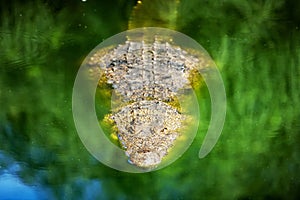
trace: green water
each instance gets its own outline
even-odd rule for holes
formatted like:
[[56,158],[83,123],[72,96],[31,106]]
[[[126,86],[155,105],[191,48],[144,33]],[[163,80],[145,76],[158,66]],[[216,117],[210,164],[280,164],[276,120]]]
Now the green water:
[[[17,198],[42,199],[298,199],[300,186],[300,85],[300,2],[289,0],[258,0],[250,1],[228,0],[207,1],[201,0],[183,0],[176,4],[176,22],[172,14],[170,23],[173,27],[198,41],[210,54],[220,69],[225,84],[227,97],[227,115],[223,132],[217,144],[211,153],[203,159],[198,159],[198,154],[210,117],[209,111],[210,99],[204,86],[200,94],[201,125],[193,144],[181,158],[164,169],[144,174],[131,174],[117,171],[105,166],[92,157],[80,141],[75,128],[72,115],[72,88],[78,68],[88,52],[105,39],[127,29],[131,11],[136,2],[122,0],[102,1],[56,1],[1,1],[0,8],[0,199],[10,198],[12,194]],[[169,24],[157,22],[158,26]],[[169,15],[163,15],[164,20]]]

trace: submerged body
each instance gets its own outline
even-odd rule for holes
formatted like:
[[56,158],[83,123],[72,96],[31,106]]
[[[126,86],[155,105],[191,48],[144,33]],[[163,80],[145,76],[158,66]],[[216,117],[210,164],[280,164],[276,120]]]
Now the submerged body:
[[205,56],[201,61],[201,56],[196,56],[168,42],[155,39],[152,41],[133,41],[127,40],[124,44],[120,44],[115,48],[97,52],[90,59],[88,64],[101,70],[102,75],[99,84],[110,84],[121,103],[114,108],[110,117],[116,128],[118,137],[120,144],[125,151],[129,162],[139,167],[146,168],[151,168],[155,167],[161,163],[163,158],[167,155],[176,140],[180,135],[180,131],[183,127],[183,121],[188,117],[180,111],[180,106],[177,97],[183,94],[185,90],[192,89],[192,83],[194,79],[194,72],[201,68],[205,68]]

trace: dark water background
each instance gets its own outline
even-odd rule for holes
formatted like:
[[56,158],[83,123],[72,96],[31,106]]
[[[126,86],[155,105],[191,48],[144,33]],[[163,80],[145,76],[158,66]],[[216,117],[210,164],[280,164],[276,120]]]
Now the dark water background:
[[[101,164],[89,154],[81,142],[76,132],[72,117],[71,100],[73,83],[80,64],[89,51],[106,38],[127,29],[131,11],[136,2],[124,0],[96,1],[89,0],[85,1],[40,1],[1,1],[0,6],[0,199],[300,199],[300,31],[300,2],[293,0],[256,0],[250,1],[228,0],[207,1],[203,0],[181,0],[177,9],[177,21],[172,21],[175,28],[198,41],[210,54],[220,68],[226,88],[228,109],[224,130],[215,148],[206,158],[199,160],[198,153],[209,118],[209,96],[204,94],[199,102],[204,108],[203,123],[195,140],[187,152],[178,160],[171,165],[161,170],[143,174],[132,174],[116,171]],[[171,1],[164,4],[154,3],[138,12],[138,16],[148,16],[158,13],[158,19],[168,19],[169,13],[165,9]],[[157,25],[165,24],[158,20]]]

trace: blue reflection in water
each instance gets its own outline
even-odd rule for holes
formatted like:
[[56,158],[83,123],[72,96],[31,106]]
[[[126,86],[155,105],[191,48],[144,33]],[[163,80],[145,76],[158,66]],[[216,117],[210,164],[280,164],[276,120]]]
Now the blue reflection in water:
[[80,189],[81,191],[80,190],[81,195],[77,196],[78,199],[85,199],[89,200],[100,199],[106,199],[100,181],[96,179],[91,180],[81,177],[77,177],[74,181],[74,183],[71,183],[71,187]]
[[0,199],[31,199],[35,200],[36,199],[40,199],[38,194],[36,190],[38,188],[30,187],[21,182],[21,180],[15,176],[10,174],[5,174],[1,176],[0,177]]
[[17,174],[22,171],[22,165],[14,160],[14,159],[6,154],[7,153],[0,152],[0,199],[34,199],[32,200],[39,199],[46,199],[47,196],[53,196],[51,195],[46,193],[46,190],[39,186],[29,186],[22,182],[22,181],[18,176]]
[[[7,199],[11,200],[26,199],[34,200],[37,199],[41,200],[46,199],[55,199],[55,187],[52,188],[51,186],[42,184],[44,178],[47,171],[43,170],[36,170],[35,176],[33,177],[34,181],[34,185],[28,185],[24,183],[18,175],[23,172],[26,168],[27,164],[25,163],[18,162],[5,152],[0,150],[0,200]],[[60,192],[57,197],[60,198],[62,197],[66,199],[92,199],[105,199],[101,182],[97,179],[89,179],[81,177],[75,177],[69,181],[59,187]]]

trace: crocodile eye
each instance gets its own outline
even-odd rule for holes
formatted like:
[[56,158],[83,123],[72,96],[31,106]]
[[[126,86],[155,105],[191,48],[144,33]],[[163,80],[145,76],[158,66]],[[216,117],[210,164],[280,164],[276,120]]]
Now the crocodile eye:
[[[73,112],[77,130],[84,144],[97,159],[115,169],[132,172],[140,172],[158,169],[167,165],[179,158],[190,145],[196,135],[199,122],[199,109],[195,91],[199,92],[203,77],[211,93],[211,88],[208,83],[213,80],[215,84],[216,76],[209,80],[210,72],[215,75],[215,65],[204,49],[192,39],[180,33],[166,29],[158,28],[142,28],[132,30],[113,36],[99,45],[87,56],[80,69],[75,82],[73,96]],[[117,135],[119,147],[111,143],[105,135],[107,131]],[[96,122],[105,120],[110,122],[110,128],[103,131]]]

